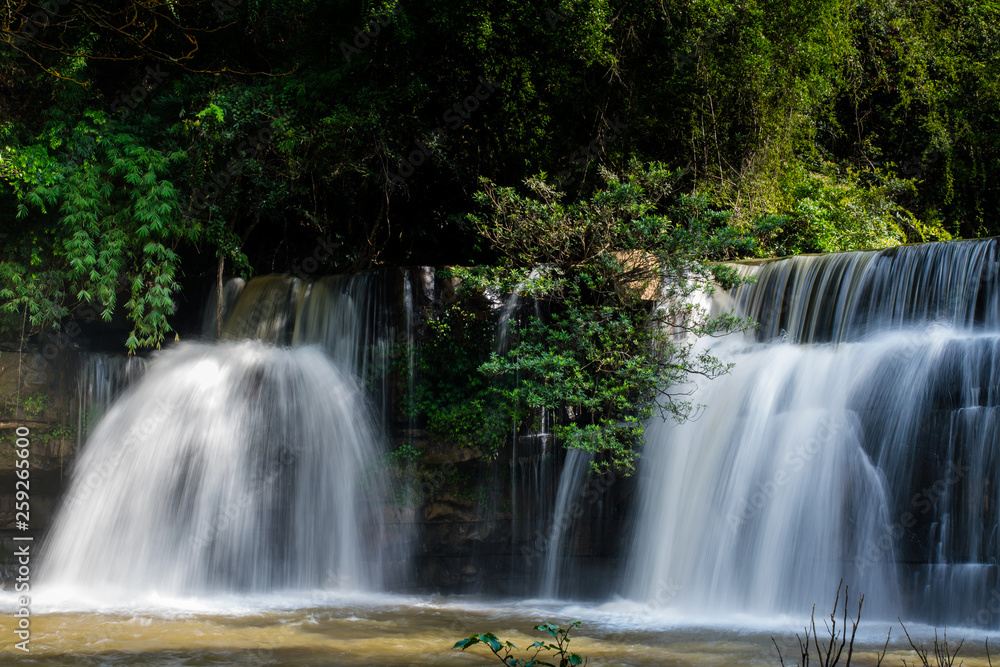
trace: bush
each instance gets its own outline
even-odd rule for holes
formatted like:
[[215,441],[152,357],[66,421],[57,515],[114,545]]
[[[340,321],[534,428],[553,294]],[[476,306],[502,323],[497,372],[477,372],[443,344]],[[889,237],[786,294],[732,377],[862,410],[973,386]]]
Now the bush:
[[479,369],[494,379],[491,389],[516,426],[543,409],[555,418],[554,434],[566,445],[603,455],[594,464],[597,468],[613,466],[625,474],[632,472],[646,419],[657,413],[683,421],[695,407],[679,387],[695,375],[714,378],[729,369],[709,354],[694,352],[694,337],[739,331],[750,323],[730,316],[712,317],[691,298],[700,291],[711,293],[718,283],[728,288],[738,282],[733,268],[703,261],[706,255],[720,252],[727,242],[703,227],[671,220],[661,208],[677,174],[657,165],[633,165],[622,175],[601,171],[606,184],[588,198],[571,203],[542,177],[526,181],[527,194],[485,181],[477,199],[486,212],[468,219],[500,259],[496,265],[458,270],[466,292],[513,292],[543,301],[548,315],[511,326],[511,348],[503,354],[494,353]]

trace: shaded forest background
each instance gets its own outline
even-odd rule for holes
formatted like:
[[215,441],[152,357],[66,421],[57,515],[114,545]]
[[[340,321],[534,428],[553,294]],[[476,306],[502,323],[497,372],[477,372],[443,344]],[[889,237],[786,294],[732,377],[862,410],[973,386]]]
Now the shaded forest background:
[[1000,4],[994,2],[797,0],[790,2],[704,0],[536,2],[244,2],[240,0],[136,1],[54,0],[7,3],[0,11],[0,223],[4,235],[0,279],[9,307],[41,327],[89,301],[131,312],[140,346],[159,342],[180,276],[227,274],[289,270],[315,256],[317,273],[359,269],[379,264],[474,264],[504,255],[467,222],[483,180],[509,187],[539,176],[572,199],[585,196],[603,184],[598,166],[622,170],[632,162],[657,162],[675,171],[671,195],[658,204],[676,225],[698,232],[705,257],[768,256],[892,245],[899,242],[996,235],[1000,144]]

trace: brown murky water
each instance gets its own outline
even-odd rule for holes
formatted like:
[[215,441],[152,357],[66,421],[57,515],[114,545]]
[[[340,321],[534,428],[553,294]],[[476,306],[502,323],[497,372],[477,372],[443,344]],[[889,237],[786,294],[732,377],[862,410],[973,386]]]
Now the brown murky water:
[[[252,603],[228,612],[216,610],[72,611],[37,611],[31,618],[30,654],[14,649],[14,620],[6,603],[0,621],[0,665],[161,666],[244,665],[260,667],[268,665],[366,665],[371,666],[500,664],[482,646],[463,652],[450,650],[456,640],[473,633],[490,631],[523,647],[542,636],[531,627],[544,620],[561,623],[577,619],[584,621],[571,646],[595,666],[779,665],[771,634],[775,634],[788,665],[797,662],[794,636],[789,630],[677,627],[667,627],[659,617],[643,621],[641,609],[621,612],[600,607],[468,603],[452,599],[400,598],[300,608],[254,611]],[[969,640],[960,654],[968,667],[986,666],[982,636]],[[875,665],[875,630],[861,640],[852,665]],[[898,625],[884,665],[899,666],[903,657],[912,663],[916,656],[897,642]],[[933,641],[929,629],[923,628],[921,640]]]

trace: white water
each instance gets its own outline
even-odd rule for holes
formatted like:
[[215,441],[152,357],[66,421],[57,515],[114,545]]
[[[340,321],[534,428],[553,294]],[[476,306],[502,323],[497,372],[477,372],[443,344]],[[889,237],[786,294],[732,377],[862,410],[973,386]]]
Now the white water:
[[384,492],[375,462],[383,447],[372,424],[370,408],[352,375],[315,348],[284,349],[248,342],[219,344],[179,344],[155,356],[144,378],[114,404],[91,436],[76,465],[72,481],[45,546],[39,579],[48,588],[87,589],[109,598],[154,594],[176,596],[300,589],[367,590],[378,588],[385,546],[380,501]]
[[773,614],[805,609],[832,596],[842,576],[865,593],[871,604],[896,602],[892,560],[880,557],[862,570],[857,566],[868,543],[876,540],[891,525],[884,483],[862,448],[862,426],[849,403],[855,380],[865,383],[864,368],[883,350],[806,350],[782,344],[724,357],[738,360],[732,375],[712,384],[700,398],[708,407],[698,419],[679,427],[658,421],[649,430],[644,465],[643,503],[638,512],[646,521],[634,555],[640,575],[635,582],[635,596],[644,599],[666,581],[679,586],[675,603],[700,614],[713,610]]
[[[390,391],[388,380],[394,334],[387,307],[385,273],[370,272],[351,275],[333,275],[309,283],[290,276],[272,275],[255,278],[240,290],[227,289],[228,299],[220,339],[224,341],[257,340],[275,345],[318,345],[347,372],[353,372],[374,401],[377,414],[382,417],[388,414]],[[209,309],[205,315],[205,330],[209,329],[216,316],[215,310]]]
[[571,448],[567,453],[560,476],[547,547],[542,577],[541,592],[543,598],[555,598],[559,596],[563,562],[566,549],[563,542],[572,537],[573,522],[585,513],[578,499],[581,494],[581,488],[586,489],[585,482],[594,454]]
[[87,353],[82,356],[78,380],[78,448],[82,445],[111,404],[127,387],[144,373],[146,364],[145,359],[139,357],[96,353]]
[[739,313],[761,321],[760,332],[747,338],[711,342],[715,354],[737,364],[731,375],[703,384],[694,399],[707,407],[698,419],[681,425],[651,424],[642,464],[642,500],[630,562],[632,599],[649,600],[665,586],[675,589],[663,605],[707,616],[801,614],[830,602],[841,577],[856,595],[864,592],[867,615],[996,628],[999,618],[990,608],[999,557],[996,471],[1000,458],[996,413],[1000,401],[1000,328],[996,241],[924,245],[887,251],[798,258],[768,264],[758,269],[758,284],[741,288],[734,296]]
[[[417,332],[420,321],[417,298],[415,294],[414,285],[415,280],[410,269],[405,269],[403,273],[403,303],[405,330],[406,360],[407,371],[406,375],[407,397],[411,400],[415,400],[417,375],[416,363],[419,356],[419,344],[417,338]],[[408,437],[412,438],[416,423],[417,414],[415,408],[411,407],[407,421]]]

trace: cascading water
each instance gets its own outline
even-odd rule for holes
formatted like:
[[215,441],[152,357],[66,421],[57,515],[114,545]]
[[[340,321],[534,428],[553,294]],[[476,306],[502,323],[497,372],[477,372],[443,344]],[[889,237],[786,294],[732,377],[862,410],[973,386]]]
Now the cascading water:
[[240,295],[245,286],[245,282],[239,278],[233,278],[226,282],[221,290],[213,289],[209,294],[202,322],[202,329],[201,333],[204,338],[213,339],[220,337],[224,317]]
[[177,344],[155,356],[145,376],[115,402],[92,433],[77,462],[72,481],[45,546],[40,580],[55,587],[96,589],[105,595],[150,593],[188,595],[221,592],[258,592],[282,590],[371,590],[379,588],[386,568],[398,567],[405,536],[385,530],[393,515],[386,502],[391,496],[379,458],[385,450],[382,424],[371,398],[385,402],[384,377],[392,335],[385,318],[381,275],[324,278],[310,285],[284,276],[256,279],[231,294],[221,328],[222,342]]
[[571,532],[574,521],[581,513],[574,505],[588,472],[593,455],[578,449],[573,449],[567,452],[560,477],[543,570],[541,590],[542,596],[546,598],[556,598],[560,593],[561,572],[565,557],[564,541]]
[[[238,294],[224,313],[221,340],[255,339],[278,345],[319,345],[336,361],[359,377],[371,394],[382,416],[388,413],[388,374],[394,337],[387,305],[386,290],[386,276],[381,273],[372,272],[350,275],[327,276],[310,283],[288,276],[263,276],[250,281]],[[207,311],[205,320],[213,320],[216,313]]]
[[[510,461],[510,528],[509,585],[504,589],[491,583],[489,591],[500,590],[511,595],[548,598],[599,599],[611,592],[615,585],[610,553],[616,550],[621,519],[608,510],[617,509],[607,493],[613,482],[606,477],[588,476],[592,456],[579,450],[564,450],[552,434],[552,426],[556,421],[547,409],[541,408],[533,416],[537,427],[512,431]],[[494,350],[499,356],[508,353],[512,346],[511,335],[531,317],[543,322],[547,317],[545,301],[520,296],[525,284],[519,284],[511,294],[501,295],[487,292],[486,296],[494,311],[497,325]]]
[[82,445],[114,400],[133,382],[142,376],[145,370],[146,362],[142,357],[96,353],[84,354],[81,361],[78,382],[78,448]]
[[[528,605],[419,597],[329,596],[330,590],[376,590],[408,546],[407,525],[392,522],[396,497],[381,476],[382,432],[390,345],[400,342],[387,315],[384,274],[327,279],[311,284],[281,276],[226,287],[221,325],[214,305],[205,332],[221,342],[173,345],[150,358],[148,372],[113,403],[78,459],[71,486],[32,577],[33,661],[56,665],[75,655],[103,663],[164,662],[258,664],[265,662],[387,664],[440,663],[457,636],[492,627],[529,627],[543,617],[584,619],[580,651],[598,661],[668,664],[774,662],[769,630],[778,626],[779,645],[817,603],[828,605],[840,576],[865,595],[865,626],[875,613],[939,623],[996,627],[998,533],[996,479],[1000,398],[1000,332],[996,241],[781,260],[751,269],[759,283],[723,296],[764,325],[748,337],[710,341],[717,354],[738,364],[733,374],[702,386],[696,400],[708,406],[699,419],[679,426],[652,423],[641,466],[642,505],[633,547],[621,553],[619,520],[633,490],[623,481],[586,475],[587,455],[555,449],[537,432],[515,440],[514,495],[490,501],[501,521],[443,521],[423,541],[462,531],[496,535],[481,547],[499,567],[476,569],[477,551],[455,551],[454,570],[477,578],[486,592],[602,599],[619,587],[607,564],[614,558],[629,558],[632,597],[650,604],[613,601],[598,606],[531,600]],[[716,628],[670,629],[648,610],[667,603],[681,611],[679,623],[667,612],[667,626],[712,623]],[[462,475],[479,465],[494,474],[492,488],[506,489],[506,466],[469,461],[460,465]],[[435,293],[431,272],[420,270],[425,305],[449,299]],[[88,609],[80,614],[47,602],[52,589]],[[748,614],[791,614],[762,620],[768,633],[747,632]],[[93,599],[114,596],[113,613],[92,614]],[[0,597],[7,614],[24,605],[9,591]],[[406,275],[410,297],[416,297],[417,273]],[[502,521],[518,521],[515,544]],[[175,605],[198,613],[158,614]],[[107,402],[88,388],[91,406]],[[396,573],[412,584],[415,568]],[[271,591],[277,596],[228,595]]]
[[[414,397],[416,393],[417,370],[416,363],[419,355],[419,351],[416,333],[420,322],[414,286],[415,281],[410,268],[403,271],[403,302],[405,329],[406,361],[406,391],[408,397]],[[416,411],[411,408],[407,423],[407,437],[412,439],[416,424],[415,421]]]
[[867,612],[951,624],[996,625],[996,614],[988,613],[999,555],[996,474],[1000,456],[997,410],[1000,406],[1000,308],[997,240],[958,242],[776,261],[756,268],[757,283],[740,287],[731,296],[738,312],[762,323],[755,335],[711,343],[714,354],[737,365],[730,375],[700,386],[695,399],[706,406],[699,419],[680,425],[651,425],[643,461],[642,505],[631,559],[632,597],[645,600],[662,587],[672,587],[671,605],[712,616],[728,613],[800,614],[831,597],[842,577],[856,593],[864,593]]
[[179,344],[156,357],[143,380],[114,405],[88,441],[46,547],[42,578],[48,584],[127,592],[148,591],[176,594],[304,588],[372,588],[379,578],[380,509],[370,503],[379,498],[381,484],[374,464],[380,448],[355,381],[315,348],[281,349],[249,342],[229,345]]
[[[554,515],[553,498],[559,482],[559,457],[550,435],[548,415],[544,409],[540,411],[538,429],[528,433],[513,429],[511,433],[510,476],[510,580],[507,594],[530,595],[538,592],[547,552],[550,546],[549,534]],[[538,300],[521,298],[520,292],[524,285],[520,283],[511,293],[500,296],[488,292],[487,297],[496,312],[497,322],[494,350],[497,355],[507,354],[512,347],[511,335],[519,324],[526,324],[529,306],[534,317],[542,318]]]

